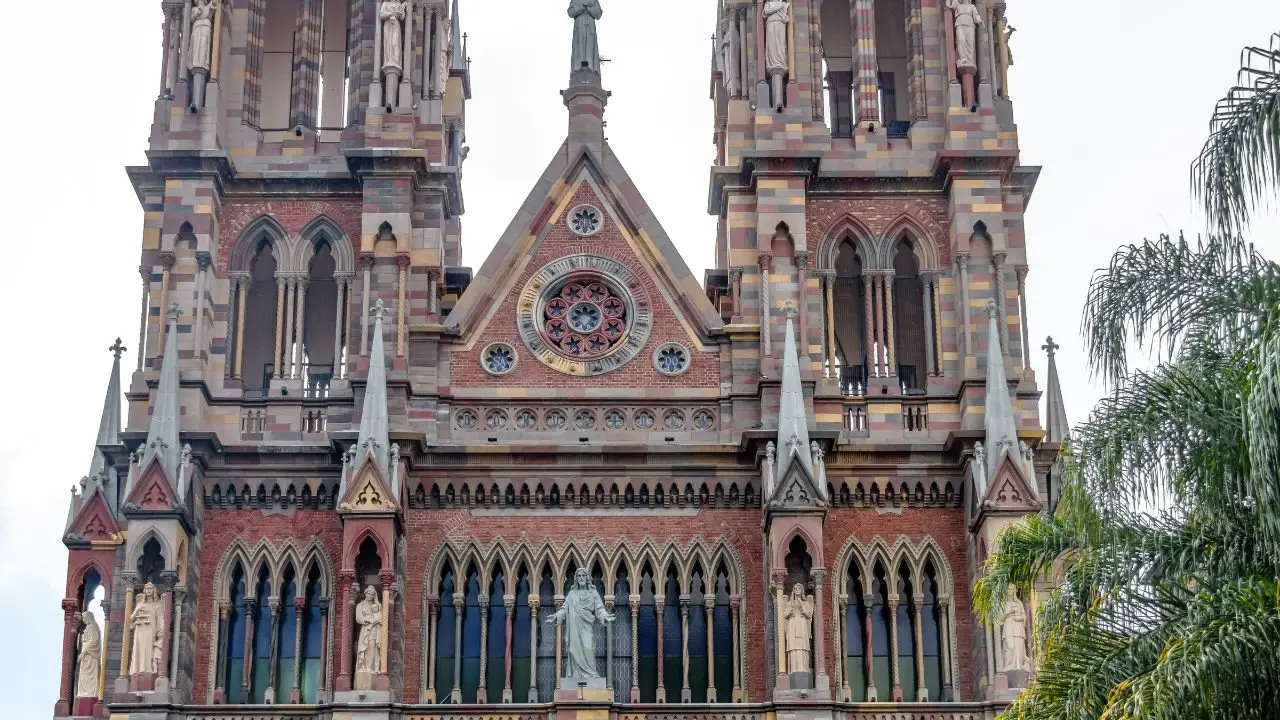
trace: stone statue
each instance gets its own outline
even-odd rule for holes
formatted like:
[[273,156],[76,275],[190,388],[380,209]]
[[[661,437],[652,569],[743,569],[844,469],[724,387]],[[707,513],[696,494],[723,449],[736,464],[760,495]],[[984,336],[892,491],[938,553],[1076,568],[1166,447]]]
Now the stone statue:
[[564,678],[601,678],[595,667],[595,623],[607,623],[615,621],[615,615],[608,613],[599,594],[591,584],[589,575],[585,569],[579,568],[575,573],[573,587],[567,594],[560,609],[548,618],[547,623],[564,624],[567,629],[567,654],[564,659]]
[[356,606],[356,622],[359,627],[356,656],[356,690],[371,690],[373,686],[373,678],[382,671],[382,608],[376,589],[371,585],[365,588],[364,599]]
[[1016,28],[1009,26],[1006,19],[1002,16],[999,20],[997,29],[998,43],[998,66],[1001,97],[1009,98],[1008,75],[1008,70],[1014,63],[1010,41],[1012,36],[1016,32]]
[[441,39],[436,67],[437,76],[436,81],[437,92],[442,97],[445,92],[455,50],[453,43],[451,18],[446,15],[441,15],[439,24]]
[[784,106],[785,77],[789,71],[788,31],[791,7],[789,0],[767,0],[764,6],[765,36],[765,63],[766,71],[771,83],[772,105],[779,112]]
[[806,595],[802,584],[795,583],[784,609],[785,644],[788,673],[807,673],[811,671],[811,662],[812,620],[814,612],[814,602],[812,596]]
[[404,29],[409,7],[409,0],[382,0],[377,8],[381,31],[382,48],[381,71],[385,77],[383,89],[384,104],[390,107],[396,107],[400,80],[403,74],[404,36]]
[[741,81],[739,64],[740,60],[740,40],[738,33],[737,24],[734,17],[729,16],[724,21],[719,41],[720,49],[720,60],[724,87],[728,96],[732,98],[741,95],[740,85]]
[[1000,664],[999,671],[1030,671],[1030,663],[1026,646],[1026,634],[1027,616],[1021,600],[1011,591],[1001,623],[1000,639],[1001,643]]
[[193,113],[203,106],[205,89],[211,66],[213,19],[219,7],[219,0],[191,0],[190,15],[191,24],[187,50],[187,58],[192,77],[192,88],[189,109]]
[[977,29],[982,21],[982,16],[972,0],[947,0],[947,7],[954,12],[956,59],[956,67],[958,71],[963,69],[976,70],[977,66],[976,37]]
[[153,583],[147,582],[130,618],[132,629],[132,650],[129,668],[130,674],[158,674],[163,653],[165,620],[162,602]]
[[100,682],[101,654],[101,632],[95,617],[90,612],[84,612],[81,616],[84,626],[80,636],[80,649],[77,663],[78,667],[76,679],[76,697],[97,697]]
[[981,502],[981,498],[985,494],[987,479],[985,451],[983,444],[980,441],[975,443],[973,454],[972,466],[972,473],[974,489],[978,502]]
[[586,69],[596,73],[600,72],[600,63],[596,23],[602,16],[602,10],[598,0],[571,0],[567,15],[574,19],[574,26],[572,42],[571,73]]

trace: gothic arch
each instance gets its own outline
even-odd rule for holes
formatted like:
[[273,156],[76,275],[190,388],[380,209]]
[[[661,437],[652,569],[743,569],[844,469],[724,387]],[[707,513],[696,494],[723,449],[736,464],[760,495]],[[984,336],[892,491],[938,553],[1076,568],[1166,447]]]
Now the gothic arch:
[[816,265],[817,269],[835,269],[840,247],[846,240],[850,241],[864,263],[864,269],[874,269],[880,267],[876,244],[876,235],[863,223],[851,214],[846,214],[835,221],[825,234],[819,244]]
[[103,589],[103,606],[107,607],[111,594],[111,581],[113,574],[109,568],[96,558],[91,557],[74,570],[70,575],[67,587],[68,596],[78,591],[85,580],[87,573],[92,570],[98,574],[100,584]]
[[389,549],[380,536],[373,528],[364,528],[346,548],[344,555],[344,566],[350,560],[350,567],[354,567],[355,560],[360,553],[360,548],[366,539],[372,539],[375,545],[375,549],[381,562],[384,570],[392,569],[392,556]]
[[160,551],[164,561],[164,570],[169,571],[174,569],[174,555],[168,541],[156,527],[152,526],[147,528],[139,537],[137,541],[130,543],[126,559],[125,571],[132,571],[136,569],[145,547],[149,540],[155,539],[160,547]]
[[308,223],[290,244],[291,259],[287,264],[291,271],[305,272],[320,242],[326,242],[331,249],[335,263],[335,274],[354,274],[356,269],[353,245],[348,235],[339,225],[326,215],[319,215]]
[[278,273],[286,272],[291,268],[290,257],[290,243],[288,234],[276,219],[268,215],[262,215],[248,224],[237,239],[231,255],[229,267],[231,272],[249,272],[251,263],[263,239],[270,245],[273,255],[276,260]]
[[877,243],[877,266],[881,268],[892,268],[897,245],[900,240],[906,239],[913,249],[921,271],[940,269],[941,263],[935,239],[913,215],[903,213],[891,221]]

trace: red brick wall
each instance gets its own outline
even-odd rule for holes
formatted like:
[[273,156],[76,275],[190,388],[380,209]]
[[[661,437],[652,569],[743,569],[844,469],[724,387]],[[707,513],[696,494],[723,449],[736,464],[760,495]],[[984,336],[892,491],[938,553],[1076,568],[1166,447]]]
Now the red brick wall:
[[[835,563],[842,548],[849,537],[855,537],[865,545],[879,537],[890,547],[900,536],[906,536],[915,547],[927,537],[932,539],[944,553],[954,581],[953,595],[955,608],[956,640],[956,664],[954,682],[964,700],[974,699],[976,691],[976,674],[973,669],[972,634],[974,630],[969,590],[971,583],[968,566],[964,512],[962,508],[908,508],[898,513],[879,514],[874,509],[836,508],[829,511],[824,532],[825,551],[828,562]],[[843,582],[842,569],[833,567],[830,575],[833,585],[827,592],[835,590],[834,583]]]
[[[285,540],[292,538],[300,550],[305,549],[313,537],[319,538],[332,566],[332,576],[336,578],[343,536],[342,519],[333,511],[299,509],[290,516],[282,515],[265,516],[257,510],[221,509],[205,509],[202,536],[200,566],[200,597],[198,609],[194,693],[193,701],[204,703],[210,688],[209,665],[210,654],[216,652],[216,644],[211,635],[213,623],[217,616],[215,575],[222,558],[234,540],[239,538],[251,549],[264,537],[277,547]],[[332,677],[326,685],[332,688]],[[335,617],[331,609],[330,622]]]
[[500,516],[476,516],[467,510],[416,510],[407,512],[405,532],[408,538],[408,561],[405,636],[405,702],[417,702],[420,687],[424,624],[421,614],[425,596],[426,569],[436,548],[447,539],[473,539],[483,544],[500,537],[510,543],[524,540],[532,544],[576,538],[580,547],[598,536],[610,550],[619,539],[637,544],[648,538],[661,547],[670,538],[683,545],[699,537],[707,546],[723,539],[736,554],[741,567],[744,593],[747,674],[745,682],[751,700],[764,700],[764,583],[758,510],[705,509],[692,516],[655,515],[643,512],[597,517],[569,514],[532,516],[522,513]]
[[949,223],[948,219],[949,199],[945,196],[934,197],[809,199],[807,203],[806,231],[810,251],[817,254],[823,241],[847,216],[851,216],[867,228],[877,239],[894,225],[894,221],[905,216],[912,220],[932,237],[921,240],[932,240],[936,247],[941,266],[948,267],[951,261]]
[[290,236],[299,233],[312,221],[322,215],[327,216],[345,232],[353,246],[353,251],[358,255],[360,247],[361,227],[360,222],[361,204],[359,199],[345,200],[335,200],[226,201],[222,206],[219,227],[218,250],[215,272],[220,277],[226,277],[231,256],[243,230],[252,222],[265,214],[276,220]]
[[[597,235],[586,238],[577,237],[564,225],[563,218],[551,227],[496,312],[470,350],[456,350],[452,359],[450,385],[457,387],[564,387],[568,381],[576,387],[607,388],[658,388],[719,387],[719,351],[697,352],[674,309],[624,239],[619,229],[606,213],[604,226]],[[520,294],[531,275],[556,259],[575,254],[591,254],[607,257],[625,265],[641,280],[653,309],[652,329],[645,348],[623,368],[596,377],[570,377],[543,365],[525,346],[517,329],[516,308]],[[493,377],[484,372],[480,364],[480,355],[488,344],[497,341],[507,342],[516,348],[520,356],[519,370],[507,376]],[[665,376],[655,369],[652,356],[656,348],[668,342],[680,342],[692,351],[692,366],[686,373],[676,377]],[[568,207],[589,203],[603,210],[606,206],[585,182],[578,189]],[[509,278],[499,277],[496,282],[505,283]]]

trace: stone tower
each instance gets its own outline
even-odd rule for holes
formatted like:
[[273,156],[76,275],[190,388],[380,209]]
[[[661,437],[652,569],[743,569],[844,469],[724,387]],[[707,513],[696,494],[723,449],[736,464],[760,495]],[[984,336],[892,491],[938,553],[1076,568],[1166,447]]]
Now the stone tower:
[[[721,716],[877,717],[888,703],[915,703],[933,718],[970,718],[996,712],[1032,671],[1000,651],[1017,633],[982,627],[970,616],[969,583],[1000,527],[1042,506],[1066,430],[1059,383],[1050,378],[1050,434],[1041,431],[1022,292],[1026,269],[1023,216],[1038,170],[1021,166],[1007,87],[1004,5],[921,0],[721,0],[712,78],[717,150],[708,209],[719,218],[716,267],[697,281],[607,141],[596,22],[606,22],[600,0],[569,0],[573,29],[565,138],[475,277],[462,263],[461,182],[470,76],[458,0],[164,0],[165,42],[147,165],[128,169],[144,211],[139,362],[125,382],[118,343],[89,474],[74,491],[63,539],[70,551],[58,717],[222,718],[247,712],[261,718],[598,717],[603,713]],[[563,677],[570,630],[551,624],[581,570],[604,607],[590,643],[598,676]],[[100,645],[84,614],[101,606]],[[578,636],[573,667],[588,665]]]

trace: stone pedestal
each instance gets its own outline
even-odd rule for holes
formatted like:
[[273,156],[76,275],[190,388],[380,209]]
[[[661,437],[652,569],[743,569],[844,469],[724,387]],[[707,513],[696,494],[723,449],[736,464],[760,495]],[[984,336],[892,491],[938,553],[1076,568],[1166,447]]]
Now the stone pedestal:
[[92,717],[96,715],[97,708],[99,704],[99,700],[95,697],[79,697],[74,700],[73,705],[72,714],[79,717]]

